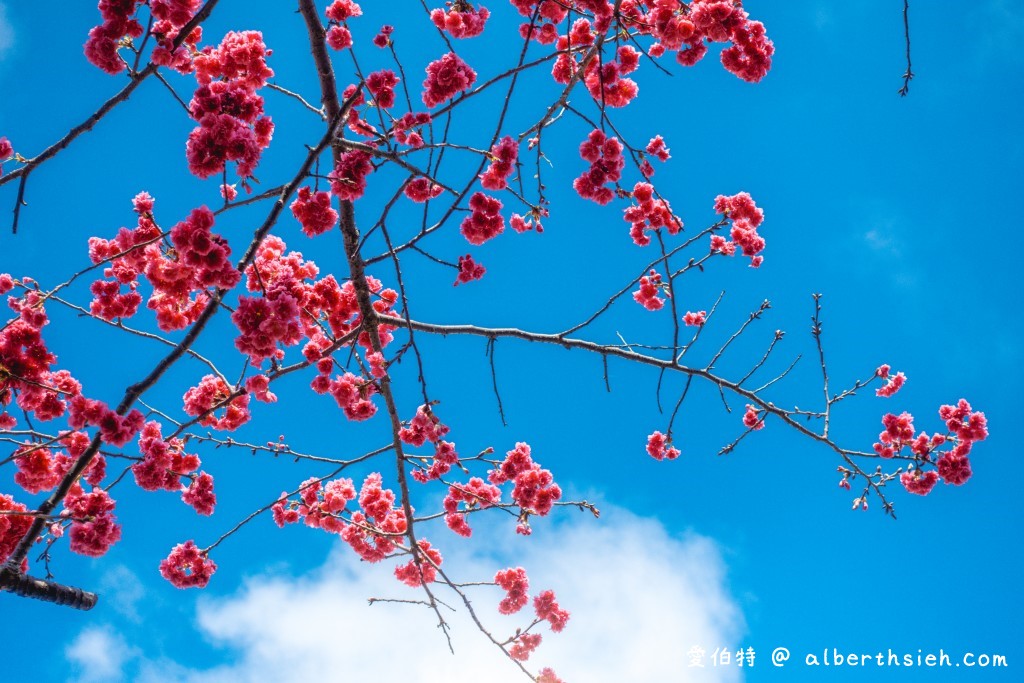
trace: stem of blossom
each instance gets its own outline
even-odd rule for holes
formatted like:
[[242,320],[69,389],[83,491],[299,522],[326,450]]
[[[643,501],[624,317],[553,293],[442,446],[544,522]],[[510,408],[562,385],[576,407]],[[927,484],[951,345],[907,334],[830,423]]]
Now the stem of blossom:
[[815,310],[812,320],[812,334],[816,342],[823,379],[823,388],[825,404],[823,434],[826,438],[829,432],[832,401],[829,394],[829,380],[825,360],[823,348],[821,341],[822,327],[820,319],[821,309],[820,299],[822,294],[814,294],[813,297],[815,306]]
[[909,92],[909,82],[914,76],[911,65],[911,47],[909,27],[909,0],[904,0],[903,16],[906,52],[907,67],[903,79],[903,85],[898,91],[901,96],[906,96]]
[[[780,408],[762,398],[757,391],[750,390],[714,374],[707,368],[694,368],[677,364],[674,359],[667,360],[634,352],[630,350],[579,339],[567,338],[559,334],[548,334],[531,332],[514,328],[486,328],[473,325],[447,325],[427,323],[381,315],[377,315],[377,321],[398,326],[410,326],[417,330],[441,335],[460,334],[487,337],[510,337],[528,341],[552,344],[568,349],[578,349],[617,357],[633,362],[682,373],[707,380],[722,390],[727,389],[749,401],[768,413],[775,415],[792,428],[816,441],[823,443],[841,456],[857,474],[868,477],[854,461],[853,457],[876,458],[877,454],[850,450],[841,447],[829,438],[810,429],[793,418],[789,411]],[[876,485],[875,492],[884,499],[882,491]]]

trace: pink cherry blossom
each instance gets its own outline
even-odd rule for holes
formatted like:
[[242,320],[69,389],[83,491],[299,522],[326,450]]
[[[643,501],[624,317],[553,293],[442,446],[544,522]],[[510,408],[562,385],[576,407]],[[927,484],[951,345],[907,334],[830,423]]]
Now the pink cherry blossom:
[[206,587],[217,566],[204,552],[199,550],[193,540],[176,545],[167,558],[160,562],[160,574],[177,588]]

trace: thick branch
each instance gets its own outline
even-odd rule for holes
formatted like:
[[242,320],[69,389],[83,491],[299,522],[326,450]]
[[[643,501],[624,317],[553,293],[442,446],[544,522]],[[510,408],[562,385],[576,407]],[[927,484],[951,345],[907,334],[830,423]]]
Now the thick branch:
[[77,588],[42,579],[35,578],[22,574],[10,566],[2,566],[0,570],[0,591],[8,591],[20,596],[32,598],[60,605],[82,610],[89,610],[94,607],[98,599],[96,594]]

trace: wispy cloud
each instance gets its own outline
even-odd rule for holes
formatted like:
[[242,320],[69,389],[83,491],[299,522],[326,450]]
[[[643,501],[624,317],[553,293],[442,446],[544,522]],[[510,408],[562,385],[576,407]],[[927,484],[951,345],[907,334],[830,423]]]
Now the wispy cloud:
[[136,651],[127,645],[121,636],[106,627],[90,627],[80,633],[76,639],[65,649],[65,656],[77,670],[79,677],[71,679],[83,683],[105,682],[121,681],[124,676],[123,667],[127,661],[136,655]]
[[[530,570],[531,592],[554,588],[561,604],[572,612],[571,622],[561,635],[542,630],[544,641],[528,663],[531,670],[548,665],[569,681],[652,683],[675,680],[727,683],[742,679],[737,667],[689,669],[689,648],[736,647],[744,627],[742,616],[726,586],[724,564],[715,542],[697,535],[673,537],[656,521],[609,508],[598,522],[581,518],[556,528],[538,529],[532,538],[490,538],[498,547],[515,545],[519,560]],[[230,650],[230,664],[212,667],[202,662],[149,661],[142,664],[138,680],[210,683],[217,681],[305,681],[322,679],[325,672],[343,672],[346,680],[401,680],[409,683],[520,682],[526,678],[479,632],[460,603],[458,613],[443,612],[451,627],[456,654],[451,656],[432,612],[420,605],[366,604],[369,596],[420,599],[420,595],[398,583],[387,568],[362,564],[348,551],[337,551],[320,570],[301,578],[255,577],[236,596],[199,602],[198,625],[205,638]],[[494,586],[470,589],[474,608],[497,638],[504,639],[529,620],[526,610],[516,618],[499,616],[495,608],[502,594]],[[499,560],[458,550],[461,539],[452,539],[445,561],[457,579],[485,580],[504,565]],[[441,591],[438,595],[453,605],[459,600]],[[472,546],[485,545],[475,536]]]
[[100,585],[100,589],[107,604],[112,606],[116,611],[129,620],[138,623],[141,619],[138,610],[139,603],[144,598],[146,593],[144,585],[135,573],[123,565],[116,565],[106,571]]
[[896,257],[900,256],[902,251],[898,242],[889,230],[871,229],[865,233],[864,238],[870,248],[875,251]]
[[7,53],[14,45],[15,34],[12,26],[7,17],[6,7],[4,3],[0,3],[0,59],[3,59]]

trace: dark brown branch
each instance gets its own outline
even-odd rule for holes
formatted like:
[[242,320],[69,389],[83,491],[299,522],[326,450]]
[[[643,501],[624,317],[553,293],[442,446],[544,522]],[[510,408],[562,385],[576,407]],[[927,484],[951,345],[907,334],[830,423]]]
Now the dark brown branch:
[[0,591],[7,591],[23,597],[29,597],[62,606],[67,606],[82,610],[91,610],[97,602],[98,598],[96,594],[77,588],[42,579],[36,578],[23,574],[10,566],[1,566],[0,571]]

